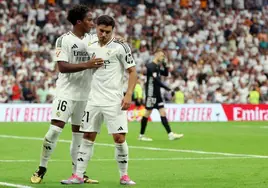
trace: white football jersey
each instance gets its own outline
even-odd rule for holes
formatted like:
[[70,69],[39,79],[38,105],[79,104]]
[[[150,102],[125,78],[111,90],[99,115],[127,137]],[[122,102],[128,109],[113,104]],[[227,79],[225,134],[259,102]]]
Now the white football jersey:
[[98,41],[89,46],[89,52],[94,52],[95,57],[104,59],[104,66],[97,69],[93,70],[91,89],[89,95],[89,104],[97,106],[111,106],[115,105],[120,104],[123,98],[123,81],[125,69],[135,66],[135,63],[131,53],[130,47],[127,44],[116,41],[113,39],[102,47],[100,47]]
[[[73,64],[77,64],[89,61],[91,57],[90,53],[87,49],[91,42],[96,41],[96,35],[86,34],[82,40],[71,32],[68,32],[57,39],[56,44],[55,59],[53,60],[57,62],[62,61]],[[92,72],[91,68],[86,70],[74,73],[59,73],[58,78],[56,84],[56,97],[64,98],[76,101],[82,101],[87,100],[90,88]]]

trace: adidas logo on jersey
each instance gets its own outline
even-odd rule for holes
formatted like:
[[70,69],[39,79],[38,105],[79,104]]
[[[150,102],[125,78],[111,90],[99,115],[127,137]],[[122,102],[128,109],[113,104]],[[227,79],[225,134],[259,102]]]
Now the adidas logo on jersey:
[[75,44],[74,44],[71,49],[74,49],[79,47]]

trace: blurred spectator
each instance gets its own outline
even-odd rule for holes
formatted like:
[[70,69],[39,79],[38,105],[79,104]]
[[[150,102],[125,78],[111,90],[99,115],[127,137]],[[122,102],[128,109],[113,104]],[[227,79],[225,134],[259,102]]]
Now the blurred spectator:
[[249,101],[249,103],[252,104],[259,104],[260,100],[260,94],[257,90],[256,86],[253,86],[252,90],[249,92],[249,97],[248,95]]
[[56,97],[56,84],[54,83],[50,83],[48,86],[48,94],[52,99],[55,95]]
[[1,93],[0,91],[0,103],[7,103],[8,101],[8,97],[7,92],[6,94],[3,90]]
[[260,94],[261,102],[267,103],[268,99],[268,81],[266,80],[260,88]]
[[[51,102],[55,92],[54,87],[57,74],[55,63],[53,59],[55,39],[72,28],[66,19],[66,12],[73,3],[88,3],[95,17],[101,14],[108,14],[114,17],[117,23],[115,28],[118,35],[124,36],[132,47],[133,56],[137,64],[137,69],[142,79],[146,76],[145,64],[151,61],[153,52],[159,47],[165,50],[168,57],[171,74],[162,80],[172,89],[179,87],[185,98],[185,103],[209,103],[214,102],[239,103],[248,103],[247,97],[253,85],[257,85],[260,90],[260,103],[267,103],[268,51],[268,0],[166,0],[139,0],[119,1],[123,3],[100,3],[100,1],[72,0],[65,0],[61,1],[51,0],[20,1],[15,0],[0,1],[0,92],[3,99],[11,103],[15,96],[16,101],[24,100],[28,102],[38,102],[37,98],[45,102]],[[168,92],[162,91],[166,100],[171,102],[172,98]],[[36,86],[41,84],[45,87],[40,87],[36,90]],[[22,89],[19,83],[25,83]],[[140,86],[144,87],[143,80]],[[13,85],[14,81],[18,84]]]
[[134,90],[133,96],[134,102],[135,100],[136,107],[138,107],[142,105],[143,103],[143,92],[141,83],[142,83],[141,79],[139,78],[138,77],[137,83]]
[[21,99],[23,99],[22,96],[22,92],[21,87],[18,80],[15,80],[12,86],[12,94],[11,98],[13,103],[17,103],[21,102]]
[[180,88],[178,87],[177,86],[172,94],[173,96],[173,100],[172,101],[177,104],[184,104],[185,103],[184,94],[181,90],[180,92]]
[[224,103],[226,100],[226,98],[223,94],[223,92],[221,88],[217,88],[214,95],[214,102],[217,103]]
[[183,8],[188,8],[189,4],[189,0],[180,0],[180,7]]
[[48,91],[49,90],[45,89],[44,85],[41,85],[41,83],[38,87],[37,91],[36,92],[37,98],[37,102],[40,103],[45,103],[47,100],[48,95]]
[[22,89],[22,90],[24,101],[31,103],[35,101],[35,97],[33,91],[32,92],[30,85],[31,87],[31,83],[28,81],[27,80],[24,84],[23,88]]

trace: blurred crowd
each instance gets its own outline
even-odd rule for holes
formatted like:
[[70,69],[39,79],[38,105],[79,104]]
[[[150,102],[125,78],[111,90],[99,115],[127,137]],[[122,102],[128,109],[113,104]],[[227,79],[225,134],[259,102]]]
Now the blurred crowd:
[[[82,0],[0,0],[0,103],[13,102],[50,103],[55,95],[55,82],[57,78],[57,68],[53,61],[54,45],[56,38],[72,28],[66,19],[66,13],[71,5],[77,3],[87,3],[91,8],[94,18],[104,13],[114,17],[117,23],[116,28],[116,34],[125,37],[132,48],[133,55],[137,64],[137,68],[139,75],[139,83],[143,88],[146,77],[146,63],[151,62],[153,58],[153,52],[158,48],[165,49],[171,74],[161,80],[173,90],[181,92],[184,98],[183,103],[249,103],[249,95],[251,91],[256,91],[260,94],[259,103],[268,103],[268,11],[268,0],[132,0],[112,1],[117,3],[101,3],[101,0],[92,1]],[[169,92],[162,90],[166,102],[174,102],[174,96]]]

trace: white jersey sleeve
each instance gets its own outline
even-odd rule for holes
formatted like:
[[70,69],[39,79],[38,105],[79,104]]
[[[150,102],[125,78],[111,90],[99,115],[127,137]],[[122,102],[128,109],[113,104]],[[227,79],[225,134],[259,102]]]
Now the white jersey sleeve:
[[120,50],[120,55],[119,57],[120,61],[123,65],[125,69],[127,69],[136,65],[136,64],[132,55],[131,50],[128,44],[124,43],[120,43],[122,44],[120,49],[119,52]]
[[54,61],[58,62],[59,61],[69,62],[68,49],[66,41],[63,36],[62,36],[57,39],[55,49],[56,49],[55,52],[55,56]]
[[[88,98],[88,94],[91,87],[91,83],[92,73],[91,69],[81,71],[72,73],[63,73],[59,72],[58,77],[56,84],[56,96],[59,98],[72,100],[77,101],[86,101]],[[69,64],[78,64],[86,62],[90,60],[90,53],[87,52],[87,48],[90,41],[89,39],[91,36],[86,35],[82,40],[71,32],[68,32],[57,39],[56,43],[55,62],[63,61]]]

